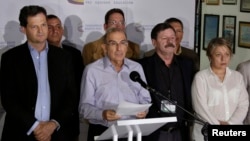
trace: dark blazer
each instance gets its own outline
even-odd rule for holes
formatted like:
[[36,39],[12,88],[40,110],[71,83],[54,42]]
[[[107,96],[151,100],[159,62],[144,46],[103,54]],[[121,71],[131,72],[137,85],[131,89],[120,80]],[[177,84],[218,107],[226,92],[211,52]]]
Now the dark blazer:
[[[38,85],[35,68],[33,62],[28,46],[27,42],[19,46],[13,48],[3,54],[2,57],[0,73],[0,81],[2,101],[3,106],[6,111],[6,115],[2,135],[2,141],[18,140],[23,141],[35,141],[33,134],[29,136],[26,133],[32,126],[36,120],[34,116],[38,89]],[[60,125],[59,130],[55,131],[52,136],[52,141],[71,141],[74,136],[75,128],[72,123],[75,119],[75,112],[74,114],[75,107],[74,103],[78,103],[77,92],[71,59],[68,53],[66,53],[63,49],[49,45],[48,56],[48,73],[51,97],[51,108],[50,119],[56,120]]]
[[[63,44],[62,47],[65,50],[69,53],[72,59],[73,68],[75,73],[74,72],[76,79],[75,79],[76,81],[77,91],[78,93],[77,98],[79,101],[80,97],[80,86],[81,82],[82,74],[84,68],[82,56],[80,50],[77,49],[73,47],[66,45]],[[74,129],[78,129],[79,130],[75,130],[75,135],[78,136],[79,136],[80,132],[80,125],[79,118],[79,114],[78,110],[79,102],[78,102],[76,103],[75,104],[75,119],[76,120],[72,121],[72,125],[73,123],[75,127]]]
[[[198,55],[194,50],[184,47],[181,46],[181,53],[177,56],[182,56],[190,59],[194,62],[193,63],[195,69],[195,72],[198,72],[200,69],[200,60]],[[151,49],[153,50],[150,50],[144,53],[144,57],[147,57],[151,56],[155,53],[155,49]]]
[[76,77],[76,78],[77,85],[78,83],[80,88],[81,79],[84,68],[82,56],[80,50],[77,49],[73,47],[66,45],[65,46],[63,43],[62,48],[65,50],[70,53],[70,54],[72,58],[74,69]]
[[[181,72],[181,76],[182,76],[184,91],[183,89],[184,95],[184,104],[182,105],[181,106],[191,112],[194,110],[192,110],[191,99],[191,86],[195,71],[193,63],[190,59],[180,56],[176,56],[175,54],[174,59],[175,63],[179,66]],[[155,52],[152,56],[146,57],[139,60],[139,62],[142,66],[144,70],[145,75],[148,85],[153,88],[157,91],[164,95],[164,92],[160,91],[160,89],[159,85],[162,85],[160,80],[162,76],[159,76],[157,69],[159,70],[160,69],[156,62],[158,61],[162,61],[156,53]],[[160,109],[160,105],[159,96],[153,93],[151,93],[152,103],[152,105],[149,110],[147,117],[148,118],[160,117],[164,115],[165,114],[161,114]],[[182,126],[184,121],[183,119],[190,119],[191,117],[183,111],[179,109],[179,115],[177,111],[177,115],[178,122]],[[155,132],[151,137],[153,138],[148,137],[149,140],[158,140],[156,139],[157,137],[159,132]],[[178,117],[180,115],[185,117]],[[168,116],[172,116],[174,115],[170,115]]]

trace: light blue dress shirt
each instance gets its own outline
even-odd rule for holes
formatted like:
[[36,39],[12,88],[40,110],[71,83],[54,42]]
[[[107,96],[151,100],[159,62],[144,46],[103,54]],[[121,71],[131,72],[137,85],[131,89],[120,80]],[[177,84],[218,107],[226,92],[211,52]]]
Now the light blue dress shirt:
[[36,72],[38,83],[38,91],[36,103],[35,112],[35,116],[37,120],[30,129],[27,134],[29,135],[36,127],[39,123],[39,121],[49,121],[50,119],[50,90],[48,78],[48,67],[47,60],[48,46],[46,43],[46,47],[43,51],[39,52],[34,48],[29,45],[30,52],[32,57]]
[[[95,124],[100,124],[107,127],[113,124],[115,122],[108,122],[103,119],[102,114],[103,110],[110,109],[115,109],[121,101],[124,101],[141,104],[147,104],[151,102],[151,98],[149,92],[145,89],[138,83],[131,80],[129,76],[132,71],[137,71],[140,75],[142,80],[145,81],[145,76],[141,65],[138,63],[128,59],[124,59],[124,64],[120,72],[117,72],[114,67],[111,63],[108,57],[104,57],[86,66],[83,74],[81,88],[81,93],[79,109],[80,115],[89,120],[90,123]],[[122,116],[122,119],[127,119],[136,118],[135,116]]]

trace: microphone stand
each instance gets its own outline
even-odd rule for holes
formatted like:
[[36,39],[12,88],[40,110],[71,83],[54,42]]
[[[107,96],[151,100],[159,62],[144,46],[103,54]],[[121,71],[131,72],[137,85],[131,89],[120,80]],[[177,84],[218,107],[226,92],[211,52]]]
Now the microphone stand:
[[151,93],[152,93],[163,98],[164,99],[168,100],[171,104],[175,105],[179,108],[182,109],[182,110],[190,115],[195,119],[203,124],[203,126],[201,130],[201,132],[204,137],[204,141],[208,141],[208,127],[209,123],[204,121],[187,110],[181,106],[177,104],[173,101],[162,94],[154,89],[146,85],[147,86],[142,86],[145,88]]

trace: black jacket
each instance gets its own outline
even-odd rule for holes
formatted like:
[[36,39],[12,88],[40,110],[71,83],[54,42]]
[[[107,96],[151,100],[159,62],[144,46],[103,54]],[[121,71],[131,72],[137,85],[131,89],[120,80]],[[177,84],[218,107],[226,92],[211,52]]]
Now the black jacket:
[[[6,111],[6,115],[2,135],[2,141],[18,140],[23,141],[35,141],[33,134],[27,136],[26,134],[36,120],[35,116],[35,109],[38,89],[38,85],[36,73],[32,58],[28,46],[27,42],[19,46],[13,48],[4,53],[2,56],[0,74],[0,81],[2,101],[3,106]],[[76,137],[74,133],[78,131],[71,122],[75,120],[75,103],[78,103],[77,92],[73,70],[71,57],[63,49],[49,45],[48,56],[48,78],[50,87],[51,101],[51,108],[50,119],[56,120],[60,125],[60,129],[52,134],[52,141],[69,141]]]
[[[193,113],[191,101],[191,86],[193,79],[195,71],[195,69],[193,63],[190,59],[180,56],[174,56],[173,62],[178,71],[177,72],[173,72],[178,79],[176,80],[174,77],[171,81],[173,82],[166,82],[169,81],[166,77],[162,72],[161,69],[166,69],[164,62],[159,57],[156,53],[150,57],[146,57],[139,60],[138,61],[142,66],[143,67],[146,78],[148,85],[166,97],[167,88],[166,83],[174,83],[174,85],[182,86],[181,90],[176,90],[179,92],[172,92],[171,95],[175,94],[175,99],[170,99],[178,102],[176,103],[181,106],[192,113]],[[186,121],[190,120],[192,117],[189,116],[186,112],[182,110],[177,108],[176,113],[177,114],[171,114],[161,112],[161,102],[164,98],[153,93],[151,93],[152,102],[152,106],[150,107],[149,112],[146,118],[165,117],[176,116],[178,121],[177,124],[173,123],[166,125],[167,126],[182,126],[186,124]],[[151,139],[149,136],[149,140],[158,138],[154,136]],[[157,131],[152,135],[158,135],[157,132],[160,133]],[[182,80],[182,82],[178,82],[178,81],[179,80]],[[181,74],[175,74],[179,72]],[[182,132],[186,132],[188,131],[184,131]],[[177,83],[182,83],[180,84]]]

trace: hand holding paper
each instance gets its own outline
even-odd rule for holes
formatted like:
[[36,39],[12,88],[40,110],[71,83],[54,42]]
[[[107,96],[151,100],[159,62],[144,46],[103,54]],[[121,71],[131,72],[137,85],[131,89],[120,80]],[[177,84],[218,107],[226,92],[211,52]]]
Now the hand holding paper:
[[120,115],[117,115],[115,111],[113,110],[104,110],[102,114],[104,120],[110,121],[114,121],[120,119]]
[[152,104],[137,104],[129,102],[124,101],[122,102],[118,105],[118,106],[116,110],[116,114],[121,115],[119,116],[130,115],[137,115],[138,113],[146,111],[151,105]]

